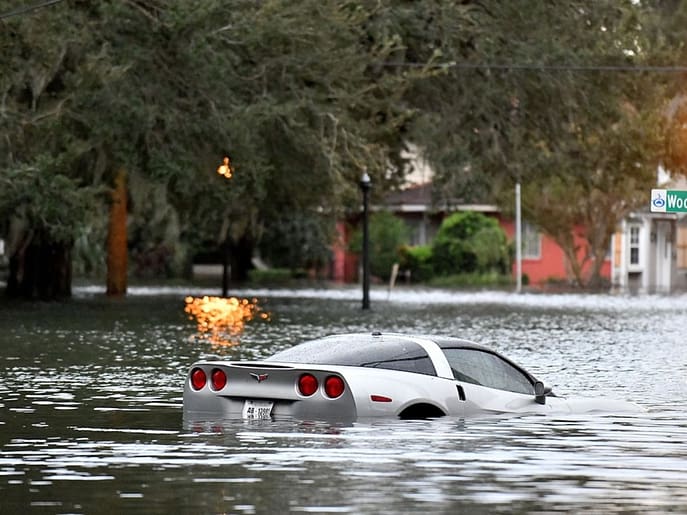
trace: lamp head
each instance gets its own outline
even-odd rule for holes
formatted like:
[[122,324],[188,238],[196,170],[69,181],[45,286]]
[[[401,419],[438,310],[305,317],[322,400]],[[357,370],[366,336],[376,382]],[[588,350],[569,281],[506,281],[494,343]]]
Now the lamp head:
[[371,181],[367,171],[364,171],[361,177],[360,181],[360,185],[361,189],[366,190],[368,190],[371,186]]

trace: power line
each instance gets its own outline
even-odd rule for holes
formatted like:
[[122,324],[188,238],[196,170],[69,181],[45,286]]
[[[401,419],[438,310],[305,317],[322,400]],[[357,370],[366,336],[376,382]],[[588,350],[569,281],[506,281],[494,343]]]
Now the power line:
[[499,63],[464,63],[452,62],[433,64],[410,62],[386,62],[383,66],[394,67],[431,68],[442,68],[446,69],[451,68],[473,70],[520,71],[538,71],[542,72],[553,71],[608,72],[646,72],[669,73],[680,73],[687,72],[687,66],[664,66],[642,65],[585,65],[563,64],[527,64],[513,63],[509,64]]
[[2,19],[23,14],[49,6],[55,4],[62,2],[64,0],[47,0],[41,3],[28,6],[21,7],[8,11],[4,13],[0,13],[0,19]]

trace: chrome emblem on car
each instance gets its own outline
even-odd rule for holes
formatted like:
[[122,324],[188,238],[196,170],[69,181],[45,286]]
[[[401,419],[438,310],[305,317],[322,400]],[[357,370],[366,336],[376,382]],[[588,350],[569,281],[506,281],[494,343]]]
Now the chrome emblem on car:
[[250,373],[250,377],[251,376],[259,383],[264,381],[268,379],[268,374],[262,374]]

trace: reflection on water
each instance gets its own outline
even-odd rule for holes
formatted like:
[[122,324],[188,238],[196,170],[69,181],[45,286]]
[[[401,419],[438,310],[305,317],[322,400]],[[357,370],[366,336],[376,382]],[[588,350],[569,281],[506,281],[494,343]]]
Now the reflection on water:
[[202,339],[206,339],[214,346],[220,347],[238,345],[240,336],[244,329],[245,325],[257,316],[263,320],[269,320],[269,315],[261,310],[256,299],[251,300],[232,297],[228,298],[205,295],[201,297],[186,296],[185,301],[186,305],[184,311],[189,314],[189,319],[196,321],[198,334]]
[[[58,513],[276,512],[399,513],[426,511],[449,513],[606,512],[666,513],[687,511],[687,416],[683,407],[687,398],[687,362],[683,334],[687,321],[686,298],[651,297],[519,296],[495,293],[463,294],[397,291],[386,302],[386,292],[374,294],[372,312],[360,311],[357,291],[305,292],[240,292],[247,298],[257,297],[272,316],[271,324],[245,324],[238,346],[218,348],[193,338],[197,328],[184,314],[186,294],[202,298],[203,292],[144,290],[122,301],[108,300],[92,290],[82,290],[74,301],[62,304],[0,305],[0,510]],[[216,354],[233,359],[256,359],[307,338],[338,332],[364,330],[427,332],[460,335],[497,348],[551,384],[559,394],[601,395],[640,403],[647,413],[565,417],[513,416],[421,421],[372,420],[333,424],[285,420],[266,421],[210,420],[181,422],[182,385],[188,365],[199,357]]]

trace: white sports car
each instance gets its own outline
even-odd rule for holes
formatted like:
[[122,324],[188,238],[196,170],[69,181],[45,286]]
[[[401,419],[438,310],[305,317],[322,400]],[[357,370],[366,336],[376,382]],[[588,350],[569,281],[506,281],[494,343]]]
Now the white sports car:
[[341,334],[305,342],[277,353],[265,360],[249,362],[244,361],[204,360],[192,364],[185,382],[183,404],[185,417],[230,417],[257,418],[290,417],[309,420],[347,420],[370,417],[428,418],[446,416],[468,416],[484,413],[579,413],[595,411],[641,411],[640,407],[630,402],[596,399],[568,399],[556,396],[551,390],[524,369],[498,353],[483,346],[462,339],[440,336],[416,336],[376,332],[369,334]]

